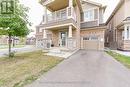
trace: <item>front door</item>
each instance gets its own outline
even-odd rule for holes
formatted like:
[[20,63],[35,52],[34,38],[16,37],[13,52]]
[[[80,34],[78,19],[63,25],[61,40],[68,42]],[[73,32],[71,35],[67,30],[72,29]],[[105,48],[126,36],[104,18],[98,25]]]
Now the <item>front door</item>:
[[65,47],[63,46],[67,46],[66,45],[67,33],[65,32],[60,32],[60,46]]

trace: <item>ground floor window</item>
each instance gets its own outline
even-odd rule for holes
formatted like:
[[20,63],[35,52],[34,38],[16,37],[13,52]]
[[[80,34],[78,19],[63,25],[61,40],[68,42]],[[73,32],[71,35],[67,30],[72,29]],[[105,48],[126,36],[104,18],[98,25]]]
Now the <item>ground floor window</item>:
[[130,36],[129,31],[130,33],[129,29],[130,31],[129,26],[127,26],[127,39],[129,39],[129,34]]
[[122,40],[126,39],[129,40],[130,34],[130,27],[128,25],[126,31],[124,29],[122,32]]
[[124,31],[122,31],[122,40],[124,40]]
[[96,35],[92,35],[84,37],[83,36],[83,40],[98,40],[98,36]]
[[83,37],[83,40],[89,40],[91,38],[87,37]]

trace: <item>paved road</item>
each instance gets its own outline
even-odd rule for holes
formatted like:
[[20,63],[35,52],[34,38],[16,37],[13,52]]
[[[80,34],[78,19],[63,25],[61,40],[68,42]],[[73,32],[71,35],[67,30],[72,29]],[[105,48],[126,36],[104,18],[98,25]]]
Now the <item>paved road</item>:
[[103,52],[91,51],[79,50],[81,51],[79,51],[68,59],[67,59],[51,70],[47,73],[45,74],[39,79],[30,85],[26,86],[27,87],[130,87],[130,71],[121,64],[108,55]]
[[[12,51],[16,51],[17,53],[22,52],[31,52],[37,50],[39,50],[33,46],[31,46],[27,45],[27,46],[19,48],[12,48]],[[0,49],[0,57],[2,56],[6,56],[4,55],[8,54],[8,49]]]

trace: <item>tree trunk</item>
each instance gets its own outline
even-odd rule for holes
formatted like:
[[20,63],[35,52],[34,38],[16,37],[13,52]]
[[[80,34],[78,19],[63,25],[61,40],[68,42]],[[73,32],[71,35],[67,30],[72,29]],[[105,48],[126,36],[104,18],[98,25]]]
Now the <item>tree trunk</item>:
[[13,37],[13,47],[15,47],[15,37]]
[[11,46],[12,40],[11,39],[11,35],[9,35],[9,56],[10,58],[11,50]]

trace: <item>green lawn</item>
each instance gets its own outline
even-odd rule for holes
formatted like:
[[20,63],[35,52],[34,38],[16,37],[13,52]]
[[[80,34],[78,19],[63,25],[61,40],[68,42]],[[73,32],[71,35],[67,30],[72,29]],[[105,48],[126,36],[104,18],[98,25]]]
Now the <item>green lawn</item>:
[[21,54],[17,54],[14,58],[0,58],[0,87],[23,87],[25,85],[30,83],[35,80],[40,76],[49,70],[53,67],[55,66],[63,60],[63,58],[54,57],[50,56],[45,56],[43,52],[41,51],[37,51],[33,52],[25,53]]
[[130,69],[130,57],[119,54],[111,51],[107,51],[108,54],[115,58],[115,59],[123,64]]

